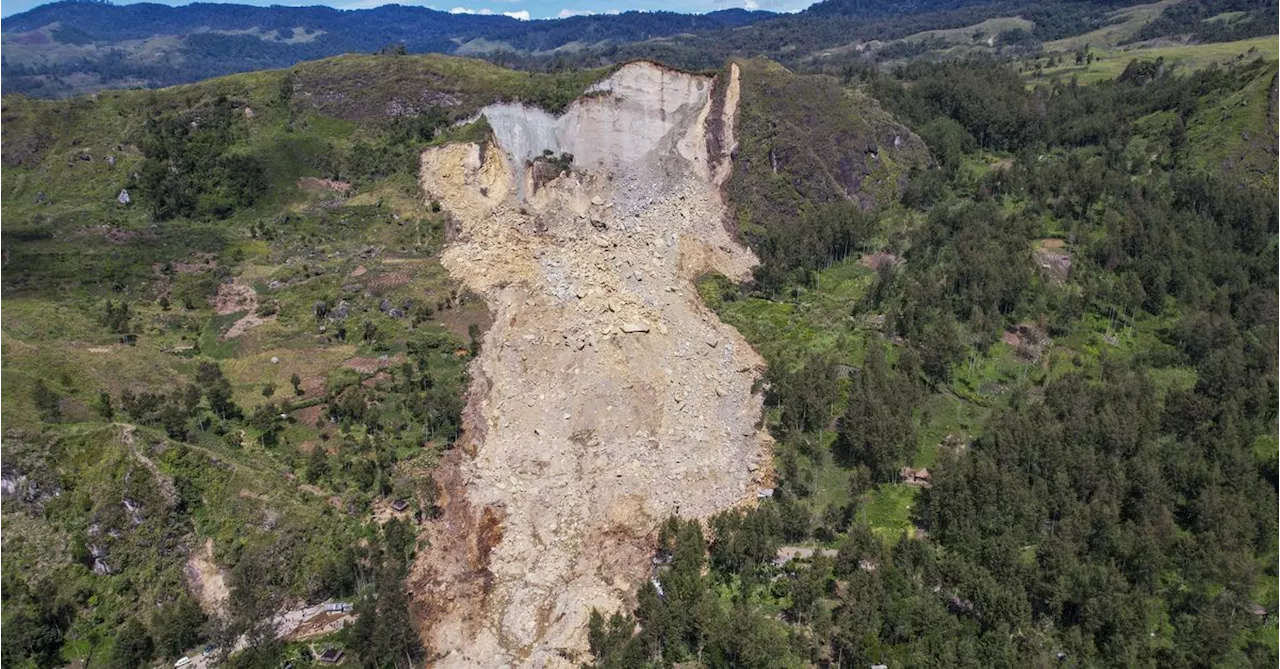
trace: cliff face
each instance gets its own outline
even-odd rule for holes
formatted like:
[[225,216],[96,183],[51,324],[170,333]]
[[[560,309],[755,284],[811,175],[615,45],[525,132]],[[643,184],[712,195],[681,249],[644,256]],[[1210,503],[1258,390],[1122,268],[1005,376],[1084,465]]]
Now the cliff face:
[[[752,389],[764,364],[734,329],[721,323],[700,303],[691,281],[709,269],[744,280],[757,260],[728,235],[720,186],[729,175],[739,86],[736,65],[720,81],[635,62],[594,87],[558,117],[516,105],[493,105],[482,110],[494,132],[490,145],[453,145],[430,149],[422,156],[422,188],[457,219],[460,235],[443,256],[446,268],[487,300],[496,317],[473,368],[465,439],[448,457],[439,474],[446,493],[444,517],[428,530],[431,548],[422,552],[410,580],[418,617],[437,666],[569,665],[584,660],[586,623],[591,609],[618,610],[633,596],[633,588],[648,575],[656,526],[671,513],[700,518],[753,499],[769,475],[770,441],[758,425],[763,401]],[[572,167],[563,171],[540,157],[572,153]]]

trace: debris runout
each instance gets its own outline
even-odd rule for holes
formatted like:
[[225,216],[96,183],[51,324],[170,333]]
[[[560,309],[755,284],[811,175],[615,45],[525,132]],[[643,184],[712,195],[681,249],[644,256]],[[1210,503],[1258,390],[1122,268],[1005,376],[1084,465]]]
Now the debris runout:
[[[721,185],[729,173],[738,77],[736,65],[720,81],[636,62],[617,71],[558,117],[508,103],[483,110],[495,134],[491,145],[459,144],[430,148],[422,157],[422,185],[428,200],[438,200],[458,224],[459,235],[443,256],[445,268],[488,302],[496,318],[472,367],[464,436],[436,472],[443,489],[443,516],[426,530],[431,548],[421,553],[409,579],[415,614],[437,667],[576,666],[586,655],[586,626],[592,608],[608,613],[634,604],[635,588],[648,577],[658,525],[670,514],[702,518],[736,505],[754,503],[759,490],[770,485],[771,440],[758,426],[763,398],[754,391],[764,363],[739,334],[702,305],[692,281],[711,270],[738,280],[748,278],[757,258],[728,234]],[[549,180],[533,180],[539,156],[573,155],[572,168]]]

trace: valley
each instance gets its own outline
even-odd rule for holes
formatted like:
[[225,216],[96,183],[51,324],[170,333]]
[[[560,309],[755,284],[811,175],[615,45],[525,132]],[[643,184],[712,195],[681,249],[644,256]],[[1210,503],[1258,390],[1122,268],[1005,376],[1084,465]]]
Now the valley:
[[[365,25],[364,42],[392,40],[428,10],[389,8],[346,14],[323,8],[49,6],[5,22],[6,68],[52,68],[3,97],[0,370],[4,664],[26,669],[190,666],[265,669],[464,667],[1275,666],[1277,643],[1276,243],[1276,39],[1258,31],[1272,6],[1227,7],[1227,1],[909,5],[830,0],[793,17],[744,12],[577,17],[538,33],[502,16],[456,15],[405,45],[321,58]],[[253,70],[176,86],[115,90],[93,59],[121,44],[113,17],[144,15],[115,59],[182,53],[169,77]],[[192,43],[267,48],[260,62]],[[210,28],[165,37],[195,16]],[[408,51],[476,52],[485,59]]]

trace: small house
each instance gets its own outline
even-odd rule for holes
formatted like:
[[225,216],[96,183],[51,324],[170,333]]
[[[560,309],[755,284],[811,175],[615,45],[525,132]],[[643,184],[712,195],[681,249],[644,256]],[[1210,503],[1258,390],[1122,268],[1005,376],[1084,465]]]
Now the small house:
[[395,499],[391,504],[392,510],[398,513],[403,512],[409,508],[409,502],[403,499]]
[[765,489],[761,489],[757,494],[757,498],[760,499],[771,498],[774,494],[774,488],[767,488]]
[[324,664],[335,665],[340,664],[342,661],[345,653],[340,649],[332,647],[328,647],[317,657],[318,661]]
[[915,486],[927,487],[931,485],[931,476],[927,468],[923,468],[917,469],[909,467],[903,467],[900,473],[900,479],[902,483]]

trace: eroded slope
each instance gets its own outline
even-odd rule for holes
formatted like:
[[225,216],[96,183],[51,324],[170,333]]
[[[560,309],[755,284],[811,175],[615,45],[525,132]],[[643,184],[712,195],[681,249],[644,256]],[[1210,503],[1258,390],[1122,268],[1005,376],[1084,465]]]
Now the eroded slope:
[[[522,107],[495,105],[483,111],[494,131],[496,146],[452,145],[429,150],[422,158],[422,187],[458,219],[461,234],[443,258],[447,268],[487,300],[496,317],[473,369],[466,441],[443,467],[441,477],[448,496],[444,518],[430,531],[431,549],[423,552],[410,579],[419,619],[438,666],[562,665],[581,658],[590,609],[616,610],[648,573],[656,524],[672,513],[699,518],[752,498],[768,473],[769,437],[758,429],[762,397],[752,391],[763,363],[739,335],[700,304],[691,280],[709,269],[745,279],[756,258],[727,233],[719,184],[727,177],[738,85],[736,65],[722,82],[637,62],[620,70],[557,118]],[[573,169],[546,180],[531,161],[545,152],[574,154]]]

